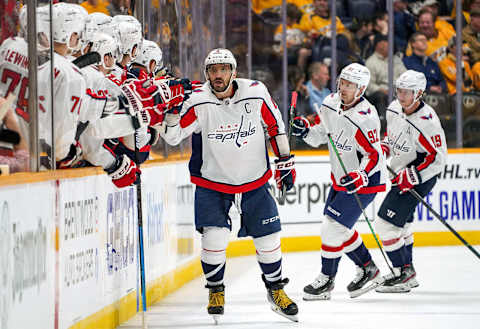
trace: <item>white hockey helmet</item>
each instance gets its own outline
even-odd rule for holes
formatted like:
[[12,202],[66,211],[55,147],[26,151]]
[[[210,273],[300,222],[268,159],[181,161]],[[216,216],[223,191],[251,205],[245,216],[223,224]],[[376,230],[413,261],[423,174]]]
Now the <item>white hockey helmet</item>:
[[396,89],[404,89],[413,91],[414,98],[410,107],[418,101],[423,95],[426,89],[427,81],[424,73],[413,70],[407,70],[399,76],[395,83]]
[[[90,41],[92,43],[91,50],[93,52],[98,52],[101,58],[100,64],[106,69],[112,69],[115,65],[115,53],[117,49],[117,43],[114,38],[107,34],[101,32],[97,32]],[[114,58],[112,66],[106,66],[104,59],[105,55],[110,55]]]
[[[154,73],[163,67],[163,54],[158,44],[153,41],[149,40],[144,40],[142,44],[142,48],[140,50],[135,62],[142,65],[147,68],[147,73]],[[150,64],[153,59],[156,63],[155,68],[153,72],[150,72]]]
[[80,38],[85,25],[83,13],[82,15],[79,10],[70,4],[64,3],[58,3],[53,6],[53,15],[52,19],[53,25],[53,40],[58,43],[66,44],[69,49],[70,50],[74,51],[76,47],[72,49],[69,44],[71,36],[75,33],[77,33],[79,38]]
[[19,14],[20,36],[24,38],[25,40],[27,37],[27,24],[28,20],[27,15],[27,6],[29,5],[24,5],[20,10]]
[[359,88],[368,86],[370,79],[370,73],[369,69],[365,66],[358,63],[353,63],[343,68],[338,78],[357,84],[358,89]]
[[424,73],[413,70],[407,70],[399,76],[395,84],[396,88],[411,90],[413,90],[416,95],[419,91],[423,93],[426,89],[427,81]]
[[208,80],[207,69],[209,65],[220,64],[230,64],[233,72],[234,71],[235,71],[237,67],[237,63],[235,58],[231,52],[230,50],[222,48],[218,48],[213,50],[209,53],[205,59],[204,64],[204,73],[207,80]]
[[122,22],[117,25],[115,29],[115,34],[117,39],[119,52],[118,56],[120,61],[123,54],[130,55],[132,61],[134,61],[140,49],[141,49],[143,37],[142,36],[141,31],[136,24],[128,22]]
[[355,94],[354,99],[351,104],[342,104],[347,106],[352,104],[358,100],[364,93],[369,83],[370,79],[370,73],[369,69],[365,66],[358,63],[352,63],[343,68],[338,78],[337,83],[337,90],[339,90],[339,84],[341,79],[348,81],[357,85],[357,90]]
[[[49,6],[42,6],[36,8],[37,24],[37,47],[40,52],[44,52],[50,49],[50,37],[49,39],[50,31],[50,17]],[[21,9],[19,14],[20,28],[20,36],[26,39],[27,37],[27,27],[28,23],[27,12],[27,5],[24,5]]]
[[117,27],[119,23],[125,22],[132,23],[136,25],[139,29],[141,32],[142,28],[141,24],[134,16],[126,15],[117,15],[112,18],[112,24],[116,25]]

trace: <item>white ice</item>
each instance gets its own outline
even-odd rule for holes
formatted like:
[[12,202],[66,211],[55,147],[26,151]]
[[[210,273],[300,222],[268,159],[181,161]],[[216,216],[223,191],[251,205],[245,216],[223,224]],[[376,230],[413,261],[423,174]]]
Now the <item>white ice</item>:
[[[365,329],[369,328],[382,329],[480,329],[480,261],[465,247],[420,247],[414,249],[414,262],[420,286],[405,294],[381,294],[373,291],[351,300],[345,288],[355,275],[354,264],[345,256],[341,259],[335,287],[330,301],[302,301],[303,287],[311,282],[318,273],[320,266],[320,252],[286,253],[283,259],[283,275],[291,279],[284,291],[299,305],[299,323],[294,323],[272,312],[266,300],[266,292],[260,277],[260,270],[254,256],[227,259],[225,282],[226,288],[226,300],[225,313],[218,327],[237,329],[244,328],[280,328]],[[148,328],[193,328],[197,329],[214,328],[213,319],[206,313],[207,293],[203,277],[194,280],[148,309],[147,316]],[[382,269],[382,274],[387,274],[387,269],[378,249],[371,249],[375,263]],[[140,318],[137,316],[118,328],[140,328]]]

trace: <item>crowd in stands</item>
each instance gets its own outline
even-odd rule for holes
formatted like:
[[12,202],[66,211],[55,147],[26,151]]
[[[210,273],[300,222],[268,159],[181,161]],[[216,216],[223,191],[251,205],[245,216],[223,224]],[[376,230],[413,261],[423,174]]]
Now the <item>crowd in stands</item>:
[[[287,0],[286,15],[286,46],[288,66],[288,89],[299,93],[296,115],[303,115],[314,121],[315,104],[320,104],[332,89],[331,75],[333,30],[331,12],[331,1],[335,2],[336,65],[338,74],[343,67],[354,62],[365,64],[371,72],[371,81],[365,95],[376,107],[383,120],[389,96],[388,57],[389,42],[388,37],[389,17],[386,10],[386,0]],[[456,95],[456,55],[455,0],[393,0],[394,36],[393,80],[409,69],[423,72],[427,79],[427,94],[444,97]],[[252,78],[261,80],[268,86],[277,101],[281,103],[283,91],[282,86],[283,30],[281,10],[282,0],[251,0],[253,27]],[[463,92],[480,98],[480,0],[462,0],[462,72]],[[239,77],[246,77],[247,28],[247,2],[242,0],[226,0],[227,48],[232,49],[239,63]],[[110,16],[131,15],[132,0],[54,0],[54,2],[66,2],[79,4],[90,14],[99,12]],[[172,30],[178,27],[150,16],[156,27],[152,37],[161,44],[166,62],[179,55],[175,48],[181,47]],[[0,8],[4,13],[0,31],[1,41],[14,34],[17,28],[19,2],[4,0],[0,2]],[[156,8],[168,3],[172,16],[184,15],[191,0],[152,0],[150,5]],[[25,171],[28,165],[24,143],[8,150],[18,155],[19,162],[10,166]],[[15,122],[10,112],[4,119],[4,126],[16,130]],[[185,18],[187,31],[192,32],[192,16]],[[455,103],[448,98],[448,106]],[[177,7],[179,2],[183,8],[179,11]],[[46,3],[46,0],[38,0],[38,3]]]
[[[423,72],[426,76],[428,93],[434,95],[456,95],[456,62],[455,1],[449,0],[393,0],[394,16],[394,80],[406,70],[411,69]],[[366,65],[371,71],[371,81],[365,96],[376,106],[381,117],[384,115],[388,100],[388,15],[386,9],[386,0],[336,0],[336,14],[337,72],[352,62],[359,62]],[[306,96],[311,104],[318,102],[326,95],[331,82],[319,82],[320,71],[329,71],[331,60],[332,23],[330,1],[326,0],[287,0],[287,20],[286,43],[289,65],[298,67],[306,76]],[[462,31],[462,77],[464,93],[480,93],[480,0],[463,0]],[[275,68],[275,61],[281,60],[282,46],[282,28],[281,19],[276,21],[271,18],[280,13],[281,0],[252,0],[255,15],[267,25],[275,23],[277,27],[273,36],[274,49],[273,60],[264,61],[270,65],[273,72],[279,72]]]

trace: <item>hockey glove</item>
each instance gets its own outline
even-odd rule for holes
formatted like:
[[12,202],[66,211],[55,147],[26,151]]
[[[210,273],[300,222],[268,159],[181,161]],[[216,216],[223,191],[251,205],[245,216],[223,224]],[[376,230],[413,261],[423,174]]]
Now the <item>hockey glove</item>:
[[399,173],[392,181],[392,185],[397,185],[400,190],[401,195],[402,194],[407,192],[415,186],[421,183],[421,178],[417,170],[417,169],[413,166],[402,169]]
[[310,125],[307,119],[303,117],[297,117],[293,120],[291,128],[290,126],[292,136],[303,138],[308,134]]
[[165,113],[174,114],[179,114],[182,108],[185,99],[184,95],[180,94],[176,96],[171,98],[169,102],[164,106],[164,111]]
[[288,155],[290,156],[280,158],[274,161],[275,163],[275,177],[277,188],[281,191],[285,185],[286,191],[290,190],[294,185],[296,177],[296,172],[295,168],[294,155]]
[[134,81],[129,81],[123,85],[121,87],[122,92],[128,104],[128,111],[132,116],[141,110],[145,108],[145,109],[152,108],[155,104],[152,94],[157,91],[158,87],[154,85],[152,85],[145,87],[142,85],[146,82],[141,80]]
[[365,171],[363,171],[355,170],[342,177],[340,180],[340,186],[342,186],[346,188],[347,189],[347,193],[350,194],[354,193],[361,189],[363,187],[368,185],[368,176]]
[[390,147],[387,143],[383,142],[381,142],[381,147],[383,154],[386,157],[384,158],[389,158],[390,156],[391,150],[390,152]]
[[68,155],[63,159],[57,162],[56,166],[58,170],[59,169],[74,168],[77,163],[81,160],[81,157],[83,153],[80,143],[76,142],[76,144],[72,144],[70,145],[70,149]]
[[105,170],[111,178],[113,183],[119,188],[129,186],[135,183],[139,177],[141,173],[140,169],[136,165],[129,157],[124,154],[116,159],[115,163],[112,167]]

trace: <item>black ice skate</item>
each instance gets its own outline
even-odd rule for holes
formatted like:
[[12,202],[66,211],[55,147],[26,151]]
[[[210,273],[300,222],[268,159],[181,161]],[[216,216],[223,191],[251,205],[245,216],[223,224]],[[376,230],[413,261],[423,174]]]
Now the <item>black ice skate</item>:
[[212,315],[214,320],[215,324],[218,324],[219,319],[224,313],[224,307],[225,301],[224,294],[225,286],[223,284],[216,286],[206,286],[209,290],[209,302],[207,308],[208,314]]
[[262,273],[262,279],[264,282],[267,289],[267,299],[270,304],[273,311],[281,315],[294,322],[298,322],[298,308],[296,304],[287,296],[283,288],[289,281],[288,277],[284,279],[273,283],[268,282]]
[[367,264],[361,267],[357,267],[357,275],[353,280],[347,287],[351,298],[355,298],[364,294],[380,286],[384,283],[385,279],[380,276],[380,272],[376,265],[371,260]]
[[415,278],[415,273],[411,266],[406,265],[401,268],[394,268],[395,276],[391,273],[385,277],[385,282],[383,286],[376,288],[376,292],[385,293],[408,293],[411,289],[410,285],[410,281]]
[[310,284],[304,287],[304,294],[303,299],[307,301],[316,300],[329,300],[331,297],[331,292],[334,288],[334,277],[330,277],[320,272],[320,275]]

